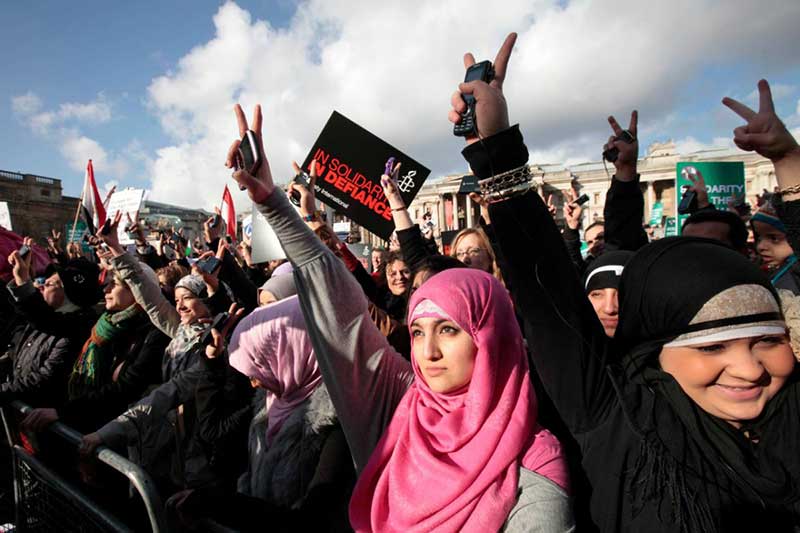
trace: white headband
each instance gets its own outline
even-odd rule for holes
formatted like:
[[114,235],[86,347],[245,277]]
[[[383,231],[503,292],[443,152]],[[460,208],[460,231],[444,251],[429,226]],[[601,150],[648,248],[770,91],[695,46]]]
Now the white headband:
[[599,273],[613,271],[616,276],[620,276],[623,271],[624,267],[623,265],[607,265],[605,266],[599,267],[591,272],[587,278],[585,285],[585,289],[589,287],[589,282],[592,278],[594,276]]
[[705,344],[716,342],[721,342],[736,339],[772,335],[782,335],[786,334],[786,328],[773,325],[754,325],[739,328],[729,329],[706,335],[685,339],[673,341],[664,345],[665,348],[681,347]]

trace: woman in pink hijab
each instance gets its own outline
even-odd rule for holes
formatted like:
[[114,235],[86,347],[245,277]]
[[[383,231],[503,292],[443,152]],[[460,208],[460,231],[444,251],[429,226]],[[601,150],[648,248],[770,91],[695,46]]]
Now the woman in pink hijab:
[[[255,176],[236,169],[232,177],[245,188],[278,237],[293,269],[299,300],[320,370],[345,434],[359,477],[350,505],[350,522],[355,531],[408,532],[573,531],[574,523],[569,504],[566,462],[557,439],[537,425],[536,398],[530,383],[522,337],[506,289],[489,274],[472,269],[451,269],[433,276],[416,291],[409,305],[408,322],[412,338],[412,362],[402,359],[370,320],[366,296],[346,267],[306,226],[281,189],[274,185],[269,165],[261,164]],[[260,105],[251,124],[263,154]],[[241,136],[250,128],[239,105],[235,109]],[[229,151],[226,165],[233,168],[238,139]]]

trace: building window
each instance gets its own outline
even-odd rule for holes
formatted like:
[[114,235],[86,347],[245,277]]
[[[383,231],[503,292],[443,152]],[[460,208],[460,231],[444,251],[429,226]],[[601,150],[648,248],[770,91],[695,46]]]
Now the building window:
[[41,195],[44,196],[49,197],[51,191],[48,189],[41,189]]
[[593,203],[596,205],[600,203],[600,193],[596,192],[594,194]]

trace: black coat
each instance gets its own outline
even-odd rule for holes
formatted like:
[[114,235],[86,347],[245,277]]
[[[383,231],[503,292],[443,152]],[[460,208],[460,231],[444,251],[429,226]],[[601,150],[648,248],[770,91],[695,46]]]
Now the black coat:
[[59,406],[66,398],[66,383],[77,353],[78,348],[69,338],[56,336],[39,330],[29,324],[18,326],[11,336],[11,341],[6,347],[4,357],[6,367],[4,381],[0,386],[0,404],[8,401],[19,400],[36,407]]
[[126,410],[128,406],[142,398],[149,387],[161,383],[161,366],[165,348],[169,342],[169,338],[152,324],[147,317],[143,314],[139,325],[114,340],[112,346],[114,361],[111,368],[118,377],[97,389],[67,401],[64,405],[57,409],[60,419],[67,424],[85,433],[94,431]]

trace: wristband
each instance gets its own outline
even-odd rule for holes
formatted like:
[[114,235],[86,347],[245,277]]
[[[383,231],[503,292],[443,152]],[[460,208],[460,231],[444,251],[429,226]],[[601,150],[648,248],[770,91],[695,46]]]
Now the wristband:
[[322,222],[322,214],[319,210],[315,211],[311,214],[302,216],[303,221],[306,222],[310,222],[317,221]]
[[393,212],[398,211],[402,211],[406,210],[406,206],[399,207],[395,208],[390,206],[391,211]]
[[490,203],[498,201],[527,192],[530,188],[530,181],[531,177],[530,170],[527,164],[520,167],[508,171],[479,181],[479,185],[482,196]]

